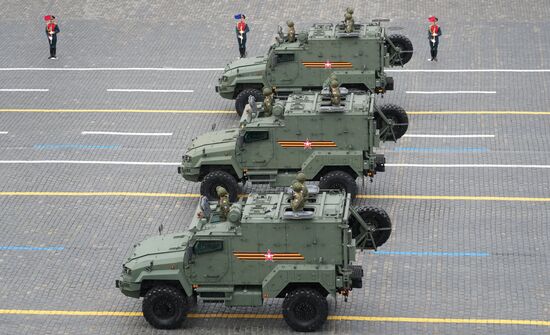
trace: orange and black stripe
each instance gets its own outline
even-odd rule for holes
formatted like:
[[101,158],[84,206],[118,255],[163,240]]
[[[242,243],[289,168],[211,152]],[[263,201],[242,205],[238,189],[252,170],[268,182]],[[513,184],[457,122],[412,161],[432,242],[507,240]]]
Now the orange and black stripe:
[[[352,68],[353,66],[351,62],[329,62],[323,61],[325,62],[302,62],[303,65],[307,68]],[[327,64],[331,64],[328,67]]]
[[[247,260],[266,261],[266,252],[241,252],[237,251],[233,253],[235,257],[240,260]],[[295,261],[304,260],[304,256],[299,253],[271,253],[272,257],[273,257],[273,261]]]
[[[279,144],[284,148],[292,148],[296,147],[305,148],[306,146],[305,141],[278,141]],[[333,141],[309,141],[311,147],[319,147],[317,148],[324,147],[336,147],[336,143]]]

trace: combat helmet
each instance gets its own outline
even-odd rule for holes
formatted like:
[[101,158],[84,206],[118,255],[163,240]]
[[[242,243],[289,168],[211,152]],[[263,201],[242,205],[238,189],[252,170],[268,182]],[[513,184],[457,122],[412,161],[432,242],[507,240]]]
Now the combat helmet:
[[294,192],[301,192],[303,189],[303,184],[297,181],[293,183],[291,187]]
[[286,23],[288,27],[293,27],[294,26],[294,22],[290,20],[289,19]]
[[223,187],[221,186],[217,186],[216,189],[217,194],[219,197],[223,197],[228,195],[228,194],[227,190]]
[[271,88],[269,87],[264,87],[263,90],[263,95],[266,96],[271,95],[273,92]]
[[306,175],[302,172],[299,172],[296,176],[296,181],[302,184],[304,184],[307,179]]

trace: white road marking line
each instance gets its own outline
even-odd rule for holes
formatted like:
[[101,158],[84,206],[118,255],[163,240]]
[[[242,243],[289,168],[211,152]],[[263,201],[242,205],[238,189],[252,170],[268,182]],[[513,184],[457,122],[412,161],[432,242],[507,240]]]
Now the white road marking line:
[[12,161],[5,160],[1,160],[0,164],[85,164],[108,165],[137,165],[160,166],[176,166],[182,164],[177,162],[149,162],[127,161],[86,161],[64,160],[10,160]]
[[47,92],[50,90],[48,89],[0,89],[0,92]]
[[225,68],[173,68],[169,67],[161,68],[143,68],[131,67],[129,68],[0,68],[0,71],[223,71]]
[[494,135],[478,135],[474,134],[470,135],[447,135],[427,134],[406,134],[402,136],[404,137],[417,138],[493,138],[496,136]]
[[415,73],[423,72],[428,73],[549,73],[550,69],[388,69],[384,72],[408,73],[406,72]]
[[388,163],[384,166],[391,167],[414,167],[437,168],[520,168],[543,169],[550,169],[550,165],[526,165],[512,164],[508,165],[500,164],[404,164],[396,163],[394,164]]
[[146,89],[107,89],[108,92],[141,92],[162,93],[192,93],[195,91],[191,90],[168,90],[160,89],[162,90]]
[[[64,160],[1,160],[0,164],[84,164],[107,165],[134,165],[138,166],[142,165],[149,166],[178,166],[182,163],[176,162],[150,162],[128,161],[86,161]],[[391,167],[415,167],[438,168],[519,168],[542,169],[550,169],[550,165],[527,165],[513,164],[509,165],[499,164],[393,164],[389,163],[384,166]]]
[[0,131],[0,134],[8,134],[8,132],[6,131]]
[[126,132],[119,132],[99,131],[82,131],[81,134],[84,135],[113,135],[134,136],[171,136],[174,134],[172,133],[146,133]]
[[407,94],[496,94],[496,91],[406,91]]

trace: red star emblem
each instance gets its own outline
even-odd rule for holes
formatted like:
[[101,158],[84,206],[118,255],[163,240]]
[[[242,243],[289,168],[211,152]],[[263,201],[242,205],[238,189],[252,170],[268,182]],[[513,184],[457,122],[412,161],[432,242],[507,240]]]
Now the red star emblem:
[[324,68],[332,68],[332,65],[328,59],[324,64]]
[[275,254],[271,253],[270,249],[268,249],[266,254],[264,254],[264,258],[266,262],[269,261],[273,262],[274,260],[274,255]]
[[305,143],[304,141],[304,149],[312,149],[312,143],[313,142],[309,141],[309,139],[306,139]]

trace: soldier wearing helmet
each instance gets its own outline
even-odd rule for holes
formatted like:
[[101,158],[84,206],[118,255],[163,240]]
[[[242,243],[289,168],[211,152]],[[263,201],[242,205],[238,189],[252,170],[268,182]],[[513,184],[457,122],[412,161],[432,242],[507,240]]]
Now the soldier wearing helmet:
[[337,80],[331,80],[330,85],[330,90],[331,102],[333,106],[340,106],[341,99],[341,95],[339,87],[339,84]]
[[263,93],[264,97],[263,106],[264,116],[270,116],[272,115],[273,107],[273,92],[272,88],[268,87],[264,87],[263,89]]
[[221,220],[226,220],[230,209],[229,195],[227,191],[224,187],[220,186],[217,186],[216,189],[217,194],[219,198],[218,203],[218,207]]
[[296,33],[294,25],[294,22],[290,20],[288,20],[287,23],[288,28],[287,35],[287,41],[290,42],[295,42],[296,40]]
[[349,33],[353,32],[354,28],[353,9],[349,7],[346,10],[344,24],[345,22],[345,32],[348,33]]
[[300,183],[303,187],[302,192],[305,199],[307,199],[309,195],[309,192],[306,184],[305,183],[307,179],[306,175],[302,172],[299,172],[296,177],[296,182]]
[[291,207],[294,212],[301,211],[303,211],[305,204],[305,198],[303,194],[303,190],[304,188],[302,184],[297,181],[293,183],[291,187],[293,191],[293,194],[291,202]]

